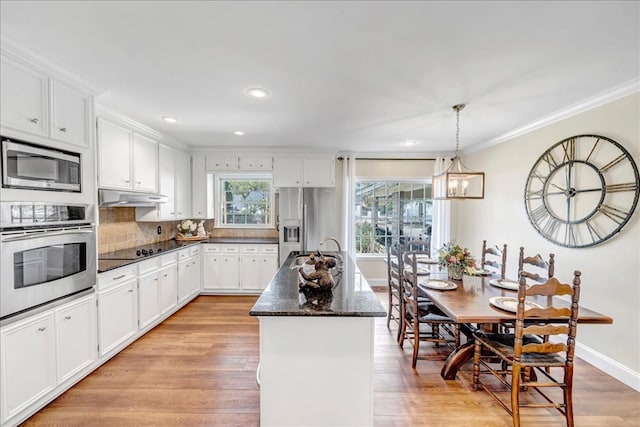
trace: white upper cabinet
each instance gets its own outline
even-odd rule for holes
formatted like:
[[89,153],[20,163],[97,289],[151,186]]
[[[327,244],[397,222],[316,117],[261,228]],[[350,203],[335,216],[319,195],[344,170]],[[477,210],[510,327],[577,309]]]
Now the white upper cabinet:
[[300,158],[299,157],[274,157],[273,183],[274,187],[335,187],[335,159],[328,157]]
[[89,147],[89,131],[90,101],[88,96],[65,84],[52,80],[51,83],[51,137],[61,141],[81,146]]
[[245,171],[271,171],[273,167],[273,161],[272,157],[268,156],[241,155],[239,169]]
[[48,133],[48,77],[17,62],[3,56],[0,65],[1,96],[0,121],[3,126],[47,137]]
[[176,215],[175,204],[175,167],[174,150],[161,144],[159,152],[159,188],[160,194],[168,196],[168,202],[160,204],[159,209],[159,215],[160,219],[175,219]]
[[0,93],[1,97],[0,124],[4,127],[75,145],[85,148],[91,148],[91,135],[90,128],[93,100],[91,95],[73,86],[53,78],[31,66],[26,62],[3,55],[1,59],[0,77],[1,83]]
[[131,175],[131,156],[130,147],[132,143],[132,132],[127,129],[99,118],[98,120],[98,150],[99,156],[98,167],[99,187],[115,188],[122,189],[130,189],[132,184]]
[[212,212],[208,212],[207,203],[208,198],[207,189],[207,176],[204,155],[192,155],[191,160],[191,200],[192,216],[195,218],[209,218],[212,216]]
[[98,184],[99,188],[106,188],[157,193],[157,176],[158,146],[157,142],[134,132],[126,127],[111,122],[102,118],[98,118]]
[[216,155],[206,155],[206,164],[207,170],[230,171],[237,171],[239,168],[239,156],[237,155],[223,154],[225,155],[214,154]]
[[157,165],[156,167],[158,145],[156,141],[145,137],[134,132],[133,137],[133,168],[134,180],[133,185],[136,190],[152,192],[156,192],[157,186]]
[[181,219],[190,216],[190,160],[188,154],[180,151],[175,151],[175,210],[177,219]]

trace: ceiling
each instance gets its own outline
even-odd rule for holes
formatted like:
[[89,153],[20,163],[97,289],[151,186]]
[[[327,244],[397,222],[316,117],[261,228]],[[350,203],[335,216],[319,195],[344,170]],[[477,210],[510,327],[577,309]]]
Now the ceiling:
[[[18,45],[69,72],[96,89],[96,102],[197,149],[206,146],[255,147],[326,147],[355,152],[451,152],[455,146],[455,114],[451,107],[460,102],[468,105],[460,114],[460,149],[464,151],[497,138],[616,87],[638,80],[640,73],[640,3],[636,1],[533,1],[408,2],[392,1],[238,2],[174,1],[0,1],[1,39]],[[260,100],[246,95],[245,89],[258,86],[267,89],[271,95]],[[175,116],[180,122],[171,125],[162,121],[161,116]],[[400,144],[409,138],[418,142],[410,148]],[[247,132],[242,137],[232,134],[236,130]]]

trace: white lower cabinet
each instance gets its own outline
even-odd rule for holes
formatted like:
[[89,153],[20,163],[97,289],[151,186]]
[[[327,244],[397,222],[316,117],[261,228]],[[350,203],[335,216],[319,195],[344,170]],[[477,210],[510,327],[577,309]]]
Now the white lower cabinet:
[[104,356],[124,343],[138,332],[138,311],[136,277],[132,280],[128,280],[118,284],[98,293],[99,348],[100,352],[100,356]]
[[54,312],[45,313],[11,325],[1,331],[2,357],[1,363],[2,369],[2,387],[1,391],[2,399],[2,423],[53,390],[56,385],[56,359],[50,355],[55,354]]
[[203,262],[203,291],[221,293],[256,293],[266,288],[271,278],[278,268],[277,262],[278,246],[274,244],[242,244],[238,245],[222,244],[204,244],[203,248],[204,254],[202,258]]
[[57,353],[57,364],[58,382],[65,381],[92,364],[97,359],[96,300],[94,294],[72,302],[55,310]]
[[79,373],[84,370],[88,372],[96,359],[96,325],[95,294],[91,294],[0,328],[0,423],[11,425],[16,424],[30,415],[49,400],[69,386],[69,380],[76,375],[76,380],[80,379]]
[[157,320],[160,316],[160,289],[159,272],[154,272],[138,278],[138,316],[139,328],[143,329]]
[[200,253],[200,245],[178,251],[178,303],[186,301],[197,295],[200,291],[201,272]]
[[159,277],[159,302],[160,314],[163,315],[171,311],[176,307],[178,298],[177,297],[178,293],[177,286],[177,268],[175,262],[174,263],[161,269],[158,273]]

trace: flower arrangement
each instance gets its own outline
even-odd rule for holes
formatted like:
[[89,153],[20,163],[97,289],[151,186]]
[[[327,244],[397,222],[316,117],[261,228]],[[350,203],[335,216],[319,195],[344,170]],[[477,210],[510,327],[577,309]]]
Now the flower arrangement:
[[196,222],[189,220],[191,219],[189,219],[182,221],[177,227],[179,232],[185,236],[185,237],[189,237],[192,236],[193,232],[195,232],[198,226]]
[[456,279],[461,279],[463,273],[473,274],[476,269],[476,260],[471,256],[471,252],[467,248],[463,248],[459,245],[452,242],[448,242],[442,246],[438,251],[438,262],[441,267],[445,267],[448,269],[450,277]]

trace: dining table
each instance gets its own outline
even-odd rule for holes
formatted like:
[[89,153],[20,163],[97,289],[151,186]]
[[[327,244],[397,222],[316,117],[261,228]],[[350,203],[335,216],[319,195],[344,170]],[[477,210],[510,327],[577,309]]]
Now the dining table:
[[[441,371],[442,378],[446,380],[454,380],[461,366],[473,357],[474,347],[473,333],[479,330],[496,330],[500,324],[513,324],[515,320],[515,307],[512,303],[512,299],[517,297],[516,281],[507,279],[502,281],[499,274],[475,275],[464,275],[462,280],[448,280],[446,271],[440,271],[436,268],[432,268],[429,274],[420,274],[418,280],[418,285],[421,293],[427,296],[439,309],[456,322],[460,324],[460,330],[467,336],[467,341],[453,350],[448,357]],[[613,318],[580,305],[578,323],[587,324],[613,324]],[[557,297],[553,297],[553,306],[558,307],[569,307],[571,302]],[[534,297],[526,300],[545,306],[549,305],[546,297]],[[442,282],[448,282],[450,286],[442,286]],[[501,304],[505,301],[511,304]],[[431,287],[430,281],[434,282]]]

